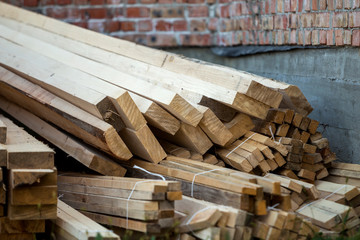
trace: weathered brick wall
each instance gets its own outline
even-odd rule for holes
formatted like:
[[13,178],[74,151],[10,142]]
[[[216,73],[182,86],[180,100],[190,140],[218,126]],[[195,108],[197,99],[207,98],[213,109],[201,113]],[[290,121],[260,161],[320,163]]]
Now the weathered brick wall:
[[360,46],[360,0],[245,0],[239,1],[217,0],[5,0],[5,1],[37,11],[46,15],[103,33],[151,46],[212,46],[251,45],[333,45],[340,46],[345,45]]

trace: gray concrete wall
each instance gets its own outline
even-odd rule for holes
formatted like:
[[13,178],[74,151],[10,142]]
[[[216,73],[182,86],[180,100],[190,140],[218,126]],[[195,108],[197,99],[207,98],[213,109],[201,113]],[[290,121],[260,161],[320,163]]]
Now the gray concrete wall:
[[337,155],[340,160],[346,162],[360,163],[360,50],[355,48],[313,49],[291,50],[293,51],[267,53],[231,58],[220,57],[213,54],[210,49],[193,48],[191,49],[175,49],[170,51],[175,52],[190,57],[228,66],[285,82],[296,85],[301,89],[315,110],[310,115],[310,117],[318,120],[326,126],[323,133],[330,141],[331,148]]

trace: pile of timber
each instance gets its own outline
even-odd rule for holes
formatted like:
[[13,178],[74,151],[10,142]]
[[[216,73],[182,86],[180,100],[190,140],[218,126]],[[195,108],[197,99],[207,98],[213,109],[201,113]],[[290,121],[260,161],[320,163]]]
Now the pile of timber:
[[0,239],[34,239],[34,234],[37,233],[45,232],[45,220],[57,218],[57,172],[54,166],[54,154],[53,150],[33,137],[4,116],[0,114],[0,138],[1,142],[0,147],[1,151],[0,162],[0,177],[1,181],[0,194]]
[[175,226],[175,202],[182,199],[181,186],[179,182],[158,180],[148,180],[132,178],[90,175],[75,173],[64,173],[59,175],[58,180],[58,190],[61,200],[78,210],[83,214],[93,220],[104,225],[126,229],[149,234],[158,234],[172,230]]
[[[29,201],[21,208],[32,209],[36,200],[32,198],[13,199],[18,190],[25,195],[44,188],[58,189],[59,196],[65,203],[57,200],[57,194],[52,195],[54,203],[44,201],[39,203],[54,210],[58,201],[58,217],[54,222],[60,239],[92,239],[103,232],[110,240],[118,237],[89,219],[115,229],[126,229],[147,234],[180,233],[183,239],[249,239],[253,237],[261,239],[306,239],[319,230],[331,236],[345,230],[352,236],[359,226],[359,196],[357,187],[344,184],[340,186],[327,180],[338,176],[331,163],[337,158],[330,150],[328,141],[317,129],[320,123],[306,116],[313,110],[298,87],[247,73],[170,54],[92,32],[5,4],[0,2],[0,109],[88,168],[104,176],[75,173],[61,173],[58,177],[53,163],[41,168],[39,157],[27,162],[30,166],[20,167],[21,171],[35,166],[43,170],[30,174],[33,182],[17,186],[9,185],[4,214],[16,214],[17,201]],[[4,184],[17,171],[4,164]],[[0,156],[10,156],[8,147],[0,144]],[[43,191],[44,195],[50,198],[49,192]],[[77,232],[73,224],[81,226]],[[5,131],[0,123],[0,133]],[[45,149],[36,149],[37,154]],[[87,232],[93,225],[94,231]]]

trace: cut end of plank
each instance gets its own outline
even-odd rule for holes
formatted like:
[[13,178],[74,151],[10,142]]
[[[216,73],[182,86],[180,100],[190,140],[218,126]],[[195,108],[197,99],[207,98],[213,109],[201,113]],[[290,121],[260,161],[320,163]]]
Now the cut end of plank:
[[104,137],[107,144],[112,154],[117,158],[121,160],[129,160],[132,156],[132,155],[130,151],[127,147],[123,141],[117,133],[114,128],[110,128],[104,133]]

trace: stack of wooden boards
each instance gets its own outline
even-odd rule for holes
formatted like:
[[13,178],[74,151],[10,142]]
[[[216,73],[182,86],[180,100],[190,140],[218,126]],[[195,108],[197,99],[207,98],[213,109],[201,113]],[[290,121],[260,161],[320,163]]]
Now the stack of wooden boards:
[[4,116],[0,114],[0,136],[1,142],[0,146],[1,152],[1,177],[0,200],[1,205],[0,230],[0,239],[34,239],[34,233],[45,232],[45,219],[56,219],[57,215],[57,172],[54,166],[54,153],[52,149],[37,140]]
[[[53,153],[49,148],[32,143],[31,147],[25,147],[28,137],[14,138],[10,144],[0,145],[0,160],[4,159],[3,183],[8,185],[6,194],[0,187],[0,202],[5,207],[6,221],[22,216],[26,219],[41,218],[36,221],[56,216],[57,188],[62,200],[98,223],[149,234],[161,234],[172,229],[177,222],[182,239],[200,238],[225,239],[249,239],[253,237],[264,239],[304,239],[319,230],[332,234],[347,228],[352,235],[358,226],[359,196],[357,188],[321,181],[329,174],[327,169],[336,157],[330,150],[328,142],[317,129],[320,122],[306,117],[313,109],[297,87],[239,71],[188,59],[105,36],[8,5],[0,2],[0,109],[87,167],[105,176],[84,175],[77,173],[63,173],[56,177],[53,160]],[[89,239],[104,231],[110,240],[116,237],[61,201],[58,207],[59,216],[55,222],[57,234],[64,239]],[[344,174],[356,180],[356,174],[331,169],[329,179]],[[4,127],[0,123],[0,142],[10,139],[9,125],[5,120],[7,137],[3,137]],[[19,163],[25,155],[30,158],[24,166]],[[95,230],[89,235],[85,233],[92,225]],[[76,231],[71,224],[79,224],[80,230]],[[33,209],[41,204],[41,214]],[[126,171],[129,176],[142,178],[124,178]],[[34,198],[35,192],[41,199]],[[341,224],[348,218],[346,225]]]
[[58,187],[61,200],[78,210],[86,216],[101,224],[151,234],[158,234],[175,227],[175,200],[181,200],[182,195],[180,182],[159,180],[149,180],[130,178],[88,175],[74,173],[59,174],[58,181]]

